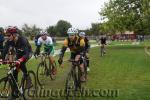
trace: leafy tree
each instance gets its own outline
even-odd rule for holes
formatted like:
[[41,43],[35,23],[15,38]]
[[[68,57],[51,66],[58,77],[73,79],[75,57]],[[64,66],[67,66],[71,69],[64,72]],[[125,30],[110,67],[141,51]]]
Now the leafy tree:
[[22,28],[23,34],[24,35],[28,37],[30,37],[31,41],[35,35],[41,31],[42,30],[35,25],[31,26],[31,27],[26,24],[24,24]]
[[57,31],[55,26],[50,26],[47,28],[47,32],[52,36],[56,36],[57,35]]
[[115,33],[120,32],[122,33],[123,32],[127,30],[134,31],[136,33],[148,34],[150,29],[149,30],[150,25],[149,23],[150,19],[149,14],[150,16],[150,1],[148,0],[110,0],[109,2],[105,4],[105,6],[100,13],[101,16],[103,16],[103,21],[108,20],[103,24],[102,28],[103,26],[104,31],[108,31],[110,30]]
[[66,35],[68,28],[72,27],[72,25],[68,22],[63,20],[59,20],[56,25],[56,29],[58,34],[56,35],[61,36],[66,36],[67,34]]
[[89,30],[91,30],[91,34],[98,35],[100,34],[100,26],[99,28],[100,24],[98,23],[93,23],[91,24],[92,28]]

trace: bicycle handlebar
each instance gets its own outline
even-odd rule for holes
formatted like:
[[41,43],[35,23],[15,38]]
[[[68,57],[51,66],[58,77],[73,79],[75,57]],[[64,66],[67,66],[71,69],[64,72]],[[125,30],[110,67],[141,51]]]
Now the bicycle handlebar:
[[37,57],[46,56],[49,54],[47,53],[43,52],[45,53],[40,53],[40,54],[36,56],[37,55],[34,55],[37,60]]
[[0,61],[0,64],[4,64],[2,63],[9,64],[14,64],[18,61]]

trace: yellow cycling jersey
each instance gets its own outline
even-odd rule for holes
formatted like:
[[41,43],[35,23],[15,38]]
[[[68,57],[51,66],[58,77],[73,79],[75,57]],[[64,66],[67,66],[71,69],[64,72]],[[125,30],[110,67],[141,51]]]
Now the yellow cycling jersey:
[[77,36],[76,36],[74,40],[71,41],[69,38],[65,39],[63,45],[64,47],[68,47],[69,48],[71,52],[80,52],[83,47],[85,47],[85,43],[84,39],[80,38]]

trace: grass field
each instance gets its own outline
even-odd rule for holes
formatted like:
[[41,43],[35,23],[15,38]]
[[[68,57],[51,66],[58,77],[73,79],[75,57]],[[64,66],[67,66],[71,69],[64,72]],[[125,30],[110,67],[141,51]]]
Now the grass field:
[[[103,95],[97,96],[99,95],[88,97],[80,97],[76,99],[79,100],[150,100],[150,56],[148,56],[144,51],[144,47],[150,42],[146,41],[145,43],[141,43],[140,45],[132,45],[112,46],[108,46],[106,50],[107,50],[107,54],[103,57],[100,57],[99,51],[99,47],[92,48],[90,52],[90,69],[91,69],[88,75],[88,80],[84,87],[88,89],[95,90],[117,90],[118,94],[116,98],[116,96],[110,96],[103,92]],[[69,65],[66,61],[63,66],[63,68],[58,68],[57,78],[55,81],[51,81],[50,79],[45,82],[46,84],[44,88],[47,89],[55,89],[53,90],[60,89],[64,89],[66,76],[69,70]],[[32,69],[32,70],[36,71],[37,63],[38,65],[39,60],[33,59],[28,62],[28,69]],[[39,100],[62,100],[65,98],[61,97],[54,97],[50,98],[46,97],[41,97],[43,98],[34,98],[32,99]],[[3,76],[5,72],[5,68],[1,68],[0,71],[1,75],[0,76],[1,78]],[[67,59],[69,57],[69,53],[66,53],[66,57],[63,59]],[[117,44],[116,42],[112,45]],[[56,60],[58,59],[56,56]]]

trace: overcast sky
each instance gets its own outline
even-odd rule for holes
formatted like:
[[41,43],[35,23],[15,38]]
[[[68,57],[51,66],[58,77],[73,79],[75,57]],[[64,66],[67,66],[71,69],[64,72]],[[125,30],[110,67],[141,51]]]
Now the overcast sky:
[[94,22],[98,22],[100,21],[100,17],[98,13],[104,4],[104,2],[108,2],[108,0],[0,0],[0,26],[4,26],[5,27],[9,25],[14,25],[21,26],[25,23],[29,24],[30,25],[36,24],[38,27],[45,28],[50,25],[54,25],[58,22],[57,21],[61,19],[69,21],[73,26],[74,27],[81,29],[85,29],[91,27],[91,23]]

